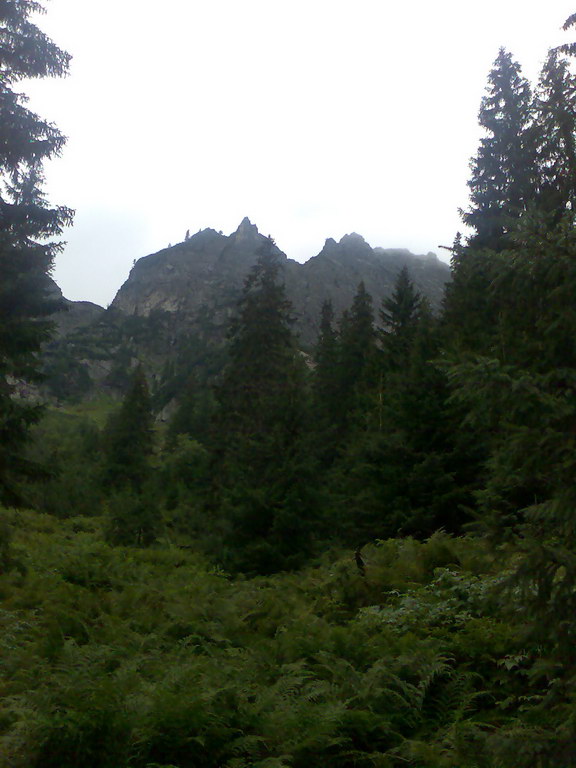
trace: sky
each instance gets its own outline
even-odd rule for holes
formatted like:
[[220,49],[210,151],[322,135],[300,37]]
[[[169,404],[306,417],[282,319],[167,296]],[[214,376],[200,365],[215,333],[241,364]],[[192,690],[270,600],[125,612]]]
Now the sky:
[[327,237],[338,239],[349,232],[360,232],[372,246],[408,248],[416,253],[436,252],[443,260],[461,224],[457,209],[467,206],[469,165],[481,135],[476,118],[489,71],[501,45],[513,53],[529,80],[536,80],[549,47],[571,40],[575,34],[562,32],[561,24],[576,9],[574,0],[543,3],[530,0],[353,0],[162,0],[51,0],[38,25],[73,56],[69,77],[22,84],[33,110],[56,124],[69,139],[61,157],[46,165],[46,191],[51,202],[76,209],[75,224],[64,232],[65,249],[57,258],[54,276],[67,298],[109,304],[136,260],[207,227],[231,234],[246,215],[290,257],[302,262],[320,252]]

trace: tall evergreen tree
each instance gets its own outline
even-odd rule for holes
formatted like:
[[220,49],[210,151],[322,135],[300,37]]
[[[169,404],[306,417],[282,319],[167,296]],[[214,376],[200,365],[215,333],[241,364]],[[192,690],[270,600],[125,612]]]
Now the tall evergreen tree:
[[461,350],[482,349],[489,345],[494,331],[494,320],[495,308],[489,299],[490,286],[493,279],[494,262],[496,253],[488,248],[477,248],[473,245],[466,245],[458,235],[453,245],[451,263],[452,280],[446,285],[443,301],[442,316],[446,345]]
[[104,434],[104,483],[110,489],[129,488],[140,492],[150,472],[150,459],[153,449],[153,419],[148,388],[145,375],[140,365],[133,374],[130,386],[119,410],[111,416]]
[[32,14],[42,10],[42,5],[30,0],[13,0],[0,5],[0,352],[0,500],[11,502],[18,501],[17,478],[31,469],[21,454],[30,427],[39,417],[40,410],[15,397],[16,382],[34,379],[38,374],[38,353],[42,344],[49,336],[51,325],[46,319],[56,308],[49,276],[54,257],[60,246],[46,239],[61,234],[63,226],[71,221],[72,211],[63,207],[50,207],[42,192],[42,162],[60,153],[65,140],[57,129],[26,108],[26,97],[14,89],[23,79],[65,75],[70,57],[52,43],[29,19]]
[[481,140],[477,155],[471,162],[472,175],[469,182],[471,207],[462,214],[465,223],[475,231],[470,242],[479,247],[501,248],[512,223],[522,212],[533,198],[535,190],[535,150],[533,144],[531,126],[531,90],[528,81],[522,76],[519,64],[513,61],[511,54],[501,49],[488,78],[487,94],[482,98],[478,121],[487,134]]
[[393,296],[385,302],[383,345],[384,350],[378,377],[372,377],[361,419],[354,418],[341,460],[336,464],[332,479],[335,490],[333,503],[338,512],[338,525],[341,536],[354,546],[361,546],[371,539],[405,534],[428,536],[440,526],[457,531],[462,523],[461,505],[469,497],[458,451],[458,433],[454,430],[455,420],[448,406],[448,392],[445,376],[432,360],[438,355],[439,336],[436,322],[404,272],[399,275]]
[[213,393],[206,383],[200,381],[193,373],[187,379],[179,392],[179,400],[178,405],[168,425],[167,436],[167,442],[169,447],[174,443],[178,435],[187,435],[202,442],[208,439],[210,428],[210,422],[215,406]]
[[[236,437],[255,439],[268,435],[272,424],[277,425],[279,415],[278,404],[289,404],[292,393],[291,387],[297,353],[292,330],[291,306],[286,297],[284,286],[279,279],[280,268],[274,241],[269,237],[261,249],[257,262],[246,279],[237,314],[230,326],[228,349],[230,361],[219,389],[220,418],[230,439],[230,451]],[[284,410],[285,418],[290,420],[293,409]]]
[[366,369],[371,359],[376,336],[374,326],[374,315],[372,298],[366,289],[365,284],[360,282],[347,317],[347,321],[341,330],[343,365],[349,372],[352,379],[358,380]]
[[544,65],[534,99],[534,133],[537,151],[537,161],[539,182],[538,203],[539,208],[552,214],[553,220],[558,221],[564,213],[568,204],[573,210],[576,203],[576,137],[574,129],[576,122],[576,77],[571,73],[566,60],[561,58],[557,51],[551,51]]
[[524,218],[517,234],[518,247],[502,255],[489,298],[500,308],[492,344],[483,354],[456,361],[448,370],[453,389],[452,399],[466,408],[466,425],[488,448],[484,482],[475,494],[485,527],[499,541],[515,541],[518,547],[514,585],[521,588],[526,618],[535,633],[557,648],[561,657],[576,666],[573,654],[576,638],[574,620],[576,585],[576,541],[574,477],[574,435],[576,431],[576,368],[574,292],[576,288],[576,233],[573,213],[566,213],[562,221],[551,228],[549,218],[536,212]]
[[342,420],[342,406],[341,397],[339,356],[340,352],[339,341],[334,326],[334,313],[331,301],[327,300],[322,305],[319,335],[314,357],[315,361],[312,383],[313,405],[313,425],[315,452],[321,459],[322,464],[329,465],[336,456],[338,427]]
[[273,240],[268,238],[261,250],[256,264],[247,277],[236,317],[231,326],[229,342],[229,362],[217,394],[218,406],[215,423],[215,463],[214,467],[216,503],[228,533],[232,565],[244,570],[268,572],[292,566],[301,560],[307,548],[307,528],[312,509],[308,499],[307,479],[310,471],[301,450],[305,416],[304,365],[291,330],[291,307],[279,278],[280,265]]
[[345,431],[356,410],[362,410],[364,398],[376,374],[376,331],[374,325],[374,314],[372,298],[367,291],[363,282],[360,282],[350,310],[343,314],[340,323],[339,385],[340,391],[341,431]]
[[444,304],[444,320],[451,343],[462,349],[486,347],[490,345],[498,307],[487,298],[494,278],[495,254],[514,245],[511,235],[519,219],[536,200],[539,187],[536,137],[533,118],[533,106],[530,85],[521,75],[520,67],[505,50],[501,49],[488,78],[487,94],[483,97],[479,113],[479,120],[486,133],[471,164],[472,175],[469,181],[471,206],[467,211],[460,211],[464,222],[474,230],[466,242],[457,237],[452,254],[452,280],[446,289]]
[[415,332],[422,307],[423,299],[421,295],[415,288],[410,278],[408,269],[405,265],[399,273],[391,296],[383,300],[380,312],[381,329],[380,334],[388,365],[400,365],[404,363]]
[[334,327],[334,312],[331,300],[326,300],[322,304],[319,334],[314,357],[316,365],[314,386],[317,393],[318,401],[325,401],[331,399],[336,377],[338,346],[336,333]]

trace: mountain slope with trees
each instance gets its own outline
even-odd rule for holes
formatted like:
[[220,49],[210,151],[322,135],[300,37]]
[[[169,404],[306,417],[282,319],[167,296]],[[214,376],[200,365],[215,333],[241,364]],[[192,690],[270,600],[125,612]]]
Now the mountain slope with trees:
[[[181,243],[138,260],[107,311],[74,302],[59,321],[59,336],[46,350],[47,393],[60,400],[76,400],[104,393],[116,397],[126,389],[132,369],[140,362],[150,376],[158,410],[172,401],[178,388],[193,373],[203,378],[212,377],[222,366],[222,349],[228,323],[246,279],[267,239],[245,218],[235,233],[227,237],[211,229],[202,230]],[[440,305],[444,286],[449,277],[449,267],[431,254],[422,258],[401,250],[372,249],[359,235],[346,235],[339,243],[328,239],[322,252],[303,264],[290,260],[275,246],[281,278],[294,315],[294,330],[302,348],[310,351],[316,343],[322,302],[330,300],[338,317],[350,305],[359,282],[363,281],[377,303],[391,292],[399,269],[407,266],[414,281],[437,310]]]

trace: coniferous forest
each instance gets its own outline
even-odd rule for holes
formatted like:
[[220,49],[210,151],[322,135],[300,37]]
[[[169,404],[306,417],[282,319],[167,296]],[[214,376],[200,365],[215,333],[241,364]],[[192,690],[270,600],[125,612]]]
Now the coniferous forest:
[[[46,202],[41,165],[63,149],[60,131],[29,110],[18,86],[23,79],[65,75],[69,59],[29,20],[38,5],[28,0],[0,3],[0,500],[0,765],[12,768],[398,768],[568,768],[576,763],[576,77],[570,69],[574,43],[550,52],[538,82],[529,84],[511,53],[501,49],[490,73],[478,116],[484,134],[470,167],[470,199],[460,212],[468,234],[454,237],[451,278],[439,313],[417,289],[407,268],[398,273],[393,293],[378,307],[361,282],[351,306],[340,315],[325,301],[314,351],[302,352],[271,237],[262,245],[229,325],[221,363],[210,375],[183,380],[169,422],[159,422],[144,364],[133,367],[122,402],[104,408],[90,402],[59,408],[30,399],[21,385],[42,377],[43,352],[58,305],[47,279],[71,210]],[[576,25],[576,13],[564,24],[569,33]]]

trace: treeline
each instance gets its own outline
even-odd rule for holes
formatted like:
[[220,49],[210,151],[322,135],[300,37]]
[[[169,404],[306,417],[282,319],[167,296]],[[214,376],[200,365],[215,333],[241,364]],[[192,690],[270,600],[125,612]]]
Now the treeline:
[[[440,528],[458,534],[473,525],[500,538],[535,536],[541,549],[547,536],[568,528],[570,499],[575,317],[573,307],[576,81],[564,59],[552,51],[534,92],[509,53],[502,50],[495,62],[479,114],[485,134],[471,166],[471,206],[462,214],[473,233],[454,242],[452,264],[453,274],[440,315],[434,316],[405,269],[399,274],[392,296],[377,308],[361,283],[351,307],[336,321],[329,301],[323,306],[318,343],[312,356],[302,355],[292,331],[292,309],[285,295],[270,239],[248,277],[229,332],[226,367],[213,387],[192,379],[179,394],[179,404],[164,434],[155,428],[144,372],[138,368],[122,405],[98,439],[91,435],[81,463],[89,478],[82,483],[85,509],[102,498],[108,513],[110,542],[147,544],[166,533],[184,534],[227,570],[266,574],[300,566],[330,543],[358,548],[375,539],[404,534],[424,538]],[[62,470],[72,488],[79,482],[74,457],[66,455]]]
[[191,380],[164,435],[155,430],[144,373],[138,368],[123,404],[100,435],[83,435],[83,448],[65,452],[60,475],[39,492],[57,514],[75,514],[80,508],[106,511],[108,542],[144,546],[176,535],[229,572],[264,574],[298,568],[332,545],[361,550],[368,542],[393,536],[427,537],[439,529],[458,534],[469,530],[489,537],[494,547],[515,547],[516,557],[511,583],[522,597],[519,607],[536,634],[564,656],[573,655],[576,582],[575,464],[576,404],[576,313],[574,308],[576,239],[574,219],[576,80],[563,59],[551,52],[534,93],[508,52],[499,52],[479,114],[485,133],[472,167],[470,208],[462,215],[473,231],[465,241],[458,237],[453,248],[453,277],[440,315],[434,317],[404,270],[399,274],[393,294],[377,309],[361,284],[351,307],[336,322],[329,302],[324,305],[314,358],[303,356],[291,331],[291,315],[269,239],[248,277],[228,338],[228,364],[211,390]]

